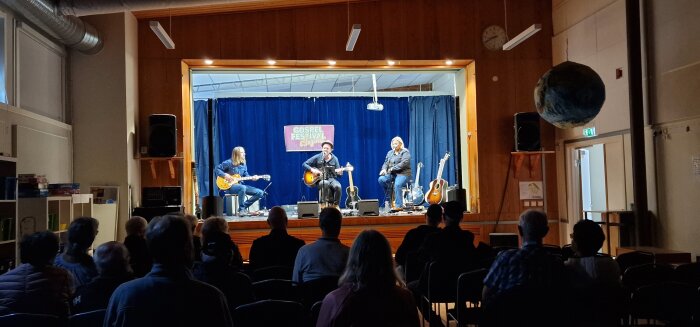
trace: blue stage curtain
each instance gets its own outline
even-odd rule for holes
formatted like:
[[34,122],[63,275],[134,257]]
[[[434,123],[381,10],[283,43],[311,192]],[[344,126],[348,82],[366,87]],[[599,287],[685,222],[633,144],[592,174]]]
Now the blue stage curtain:
[[[362,199],[382,199],[383,192],[377,182],[378,174],[386,153],[390,148],[390,139],[397,135],[409,142],[409,114],[407,98],[380,98],[385,110],[379,112],[366,110],[366,106],[372,99],[368,97],[356,97],[308,98],[291,97],[287,98],[234,98],[218,99],[215,104],[215,151],[216,164],[230,156],[232,148],[240,145],[246,149],[249,174],[271,174],[273,183],[268,189],[268,200],[261,200],[261,207],[295,203],[302,200],[313,201],[318,200],[318,191],[305,186],[302,181],[303,170],[302,163],[317,152],[286,152],[283,131],[284,125],[327,124],[335,126],[335,154],[343,165],[348,162],[354,166],[353,179]],[[267,182],[261,180],[248,183],[261,189],[266,186]],[[348,186],[347,172],[339,179],[344,188]],[[196,131],[198,147],[205,141],[200,137],[207,134]],[[345,191],[340,202],[346,201]]]
[[209,176],[208,172],[209,160],[208,126],[207,115],[207,100],[194,101],[194,130],[196,172],[197,184],[200,198],[209,195]]
[[452,185],[456,184],[456,171],[458,164],[455,160],[454,155],[456,151],[456,139],[458,135],[456,128],[455,98],[451,96],[428,96],[424,97],[409,97],[410,119],[410,142],[408,147],[412,155],[412,166],[415,172],[418,162],[422,161],[424,165],[419,182],[425,192],[429,189],[429,182],[436,178],[440,160],[449,151],[451,155],[445,165],[442,178]]

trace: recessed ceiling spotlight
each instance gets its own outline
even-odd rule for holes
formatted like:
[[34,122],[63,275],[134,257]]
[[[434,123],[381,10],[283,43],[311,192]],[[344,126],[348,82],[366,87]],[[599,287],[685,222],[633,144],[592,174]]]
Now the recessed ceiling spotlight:
[[396,63],[395,61],[391,60],[387,60],[387,64],[390,66],[394,66]]
[[270,65],[275,65],[276,63],[276,61],[271,59],[266,61],[268,62],[267,63]]
[[452,65],[453,63],[453,61],[449,59],[448,58],[445,62],[446,65]]
[[209,59],[205,59],[204,62],[207,65],[211,65],[215,62],[213,60]]
[[332,66],[335,65],[336,65],[336,61],[334,60],[328,60],[328,64]]

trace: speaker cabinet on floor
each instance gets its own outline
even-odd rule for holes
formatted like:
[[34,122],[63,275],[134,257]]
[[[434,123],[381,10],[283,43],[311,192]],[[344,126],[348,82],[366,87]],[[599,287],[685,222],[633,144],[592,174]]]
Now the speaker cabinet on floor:
[[357,206],[358,211],[358,215],[363,216],[375,216],[379,215],[379,212],[378,199],[369,199],[365,200],[359,200]]
[[177,149],[177,141],[176,116],[168,114],[153,114],[149,116],[149,122],[148,155],[152,157],[172,157],[176,155]]
[[297,210],[298,218],[311,218],[318,217],[320,210],[320,206],[318,202],[314,201],[301,201],[297,203]]
[[540,136],[540,115],[536,112],[523,112],[514,114],[515,144],[515,151],[538,151],[541,149]]

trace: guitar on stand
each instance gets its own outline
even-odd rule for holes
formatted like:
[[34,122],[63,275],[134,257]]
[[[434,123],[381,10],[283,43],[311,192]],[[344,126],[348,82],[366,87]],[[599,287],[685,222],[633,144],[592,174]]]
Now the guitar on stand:
[[404,205],[419,206],[425,202],[424,198],[424,194],[422,188],[419,184],[420,179],[420,172],[423,165],[421,161],[417,165],[417,172],[415,182],[412,188],[408,191],[404,200]]
[[[349,181],[349,185],[346,189],[347,198],[345,204],[346,208],[356,210],[357,208],[357,203],[361,200],[358,194],[358,188],[354,185],[352,175],[352,170],[348,170]],[[352,167],[348,162],[345,168]]]
[[242,177],[239,174],[231,175],[232,179],[231,183],[224,178],[225,177],[217,176],[216,183],[217,187],[221,190],[227,190],[241,181],[250,180],[263,179],[267,181],[271,179],[271,175],[258,175]]
[[429,191],[425,195],[425,201],[431,204],[438,204],[442,203],[445,197],[445,189],[447,182],[442,177],[444,166],[447,160],[450,156],[450,152],[447,152],[444,157],[440,160],[438,172],[435,180],[431,181]]

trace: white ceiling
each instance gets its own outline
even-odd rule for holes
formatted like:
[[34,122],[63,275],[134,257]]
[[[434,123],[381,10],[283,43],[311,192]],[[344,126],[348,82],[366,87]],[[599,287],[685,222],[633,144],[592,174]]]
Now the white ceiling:
[[[267,74],[261,74],[257,72],[227,72],[195,71],[192,75],[192,88],[194,98],[218,98],[225,94],[238,93],[301,92],[305,93],[336,92],[372,92],[372,72],[343,72],[339,73],[307,72],[298,72]],[[384,72],[376,74],[378,91],[433,83],[451,72],[426,72],[404,71],[402,72]]]

